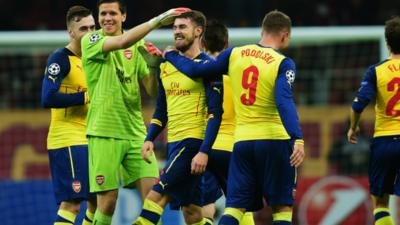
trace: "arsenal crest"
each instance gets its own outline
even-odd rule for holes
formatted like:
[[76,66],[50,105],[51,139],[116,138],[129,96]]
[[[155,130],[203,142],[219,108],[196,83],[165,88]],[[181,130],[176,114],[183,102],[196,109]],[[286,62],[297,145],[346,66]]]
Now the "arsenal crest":
[[97,176],[96,177],[96,182],[98,185],[102,185],[104,183],[104,179],[105,179],[103,175],[99,175]]
[[126,49],[125,51],[124,49],[124,54],[127,59],[130,60],[131,60],[132,56],[132,51],[130,49]]
[[75,181],[72,183],[72,187],[75,193],[79,193],[81,190],[81,185],[80,181]]

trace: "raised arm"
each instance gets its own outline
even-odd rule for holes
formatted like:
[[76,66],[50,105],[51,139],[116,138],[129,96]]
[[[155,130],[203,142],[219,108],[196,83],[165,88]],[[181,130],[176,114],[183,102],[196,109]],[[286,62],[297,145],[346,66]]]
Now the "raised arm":
[[103,52],[108,52],[120,49],[124,49],[130,47],[149,33],[149,32],[162,26],[168,25],[173,23],[175,17],[179,15],[184,12],[191,11],[187,8],[175,8],[167,11],[152,19],[147,22],[141,24],[125,32],[121,35],[109,37],[103,44]]

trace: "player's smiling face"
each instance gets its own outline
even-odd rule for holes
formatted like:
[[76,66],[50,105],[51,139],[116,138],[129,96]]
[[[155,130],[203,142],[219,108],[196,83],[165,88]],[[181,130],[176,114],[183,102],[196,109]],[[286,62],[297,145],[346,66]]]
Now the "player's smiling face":
[[122,33],[122,23],[125,22],[126,18],[126,14],[122,14],[121,9],[120,11],[119,3],[115,2],[111,3],[104,3],[99,6],[99,23],[105,34],[110,36],[114,35],[118,35]]
[[190,19],[188,18],[178,18],[174,20],[173,30],[174,32],[175,46],[179,51],[184,52],[190,48],[193,44],[195,39],[199,37],[202,31],[200,27],[194,25]]

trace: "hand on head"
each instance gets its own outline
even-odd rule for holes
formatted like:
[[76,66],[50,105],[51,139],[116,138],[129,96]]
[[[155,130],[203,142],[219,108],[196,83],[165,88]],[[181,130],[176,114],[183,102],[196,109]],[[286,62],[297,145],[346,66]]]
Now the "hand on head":
[[174,8],[167,11],[154,18],[149,21],[150,26],[154,29],[156,29],[162,26],[169,25],[173,23],[176,16],[178,16],[185,12],[191,11],[191,9],[189,8],[181,7],[179,8]]

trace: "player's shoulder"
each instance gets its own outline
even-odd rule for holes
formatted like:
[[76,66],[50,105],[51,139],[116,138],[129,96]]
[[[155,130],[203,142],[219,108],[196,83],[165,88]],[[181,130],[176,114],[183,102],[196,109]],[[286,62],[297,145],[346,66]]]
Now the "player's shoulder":
[[170,62],[168,61],[164,58],[161,58],[159,62],[160,62],[160,68],[163,64],[164,65],[166,64]]
[[367,69],[367,71],[374,70],[378,67],[379,67],[391,61],[389,60],[391,59],[386,59],[382,60],[374,64],[369,66]]
[[270,48],[271,50],[272,55],[277,58],[281,58],[282,60],[289,61],[294,63],[294,61],[289,57],[285,55],[278,49]]
[[158,69],[159,69],[157,77],[160,79],[162,78],[164,74],[168,74],[172,72],[173,71],[177,71],[173,64],[164,58],[162,58],[161,60],[160,58],[160,63]]
[[294,71],[296,70],[296,66],[294,60],[289,57],[282,55],[280,56],[282,56],[281,60],[279,60],[275,61],[278,62],[279,68],[280,71],[285,70],[294,70]]
[[102,29],[86,33],[82,38],[81,42],[83,46],[90,44],[96,43],[97,42],[105,37],[103,34]]
[[70,69],[70,61],[68,56],[74,54],[66,48],[64,47],[65,48],[61,48],[57,49],[49,55],[49,56],[46,67],[46,73],[52,76],[56,76],[60,74],[67,74]]
[[68,56],[72,54],[74,54],[66,48],[64,46],[63,48],[59,48],[54,51],[49,55],[48,60],[48,64],[55,63],[62,64],[66,64],[70,61],[69,60]]
[[386,59],[382,60],[376,63],[371,65],[367,68],[365,72],[365,76],[368,77],[375,79],[374,77],[376,77],[376,72],[379,67],[384,66],[385,66],[385,64],[390,62],[390,59]]
[[53,52],[49,54],[49,58],[53,58],[64,57],[68,55],[66,50],[68,50],[64,47],[60,48],[58,48],[53,51]]
[[208,60],[212,60],[213,58],[204,52],[202,52],[194,59],[197,60],[204,61]]
[[285,64],[289,66],[294,67],[295,65],[295,63],[293,59],[289,57],[285,56],[284,57],[282,61],[282,64]]

